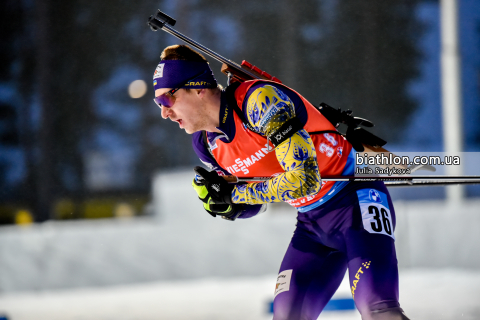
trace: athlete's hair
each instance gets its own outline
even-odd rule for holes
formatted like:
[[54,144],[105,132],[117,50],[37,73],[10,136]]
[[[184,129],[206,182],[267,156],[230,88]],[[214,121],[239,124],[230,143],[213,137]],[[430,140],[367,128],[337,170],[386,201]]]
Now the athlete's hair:
[[[204,62],[208,62],[206,58],[201,54],[186,45],[172,45],[165,48],[162,52],[160,56],[160,60],[182,60],[191,61]],[[222,89],[222,86],[218,83],[218,89]],[[184,88],[187,92],[190,91],[190,88]],[[213,88],[211,89],[216,90],[217,88]]]
[[162,60],[185,60],[189,61],[208,62],[203,55],[195,51],[186,45],[173,45],[165,48],[162,52],[160,58]]

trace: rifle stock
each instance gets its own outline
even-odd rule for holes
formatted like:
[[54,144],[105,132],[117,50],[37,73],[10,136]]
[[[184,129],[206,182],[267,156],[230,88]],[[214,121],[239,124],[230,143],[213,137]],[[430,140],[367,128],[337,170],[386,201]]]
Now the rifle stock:
[[[227,64],[223,63],[221,68],[221,72],[225,74],[229,77],[229,82],[233,81],[242,82],[255,79],[261,79],[274,81],[278,83],[283,83],[279,79],[273,76],[244,60],[243,60],[241,64],[241,70],[238,70],[238,68],[233,68]],[[256,76],[256,78],[251,77],[250,75],[242,71],[246,71]]]

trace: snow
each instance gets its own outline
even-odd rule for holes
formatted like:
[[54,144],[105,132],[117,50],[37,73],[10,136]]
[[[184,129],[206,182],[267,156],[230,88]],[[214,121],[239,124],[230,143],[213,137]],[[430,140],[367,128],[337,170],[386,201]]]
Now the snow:
[[[276,274],[265,276],[233,278],[205,278],[193,280],[165,281],[142,284],[105,287],[46,291],[0,295],[0,316],[3,312],[12,320],[115,320],[145,320],[156,319],[181,320],[186,319],[193,320],[240,319],[259,320],[270,319],[269,306],[272,299]],[[409,269],[400,272],[400,302],[410,319],[434,319],[439,320],[480,319],[480,293],[477,289],[480,285],[480,271],[467,271],[459,269]],[[356,311],[331,311],[322,313],[319,319],[360,320],[360,315]],[[339,298],[349,297],[348,283],[344,281],[334,297]]]
[[[138,320],[161,319],[210,319],[271,319],[270,309],[278,268],[295,227],[295,210],[287,206],[272,204],[266,212],[256,218],[231,222],[211,217],[203,211],[195,193],[190,187],[191,172],[178,172],[164,175],[154,182],[154,216],[133,219],[108,219],[96,221],[54,221],[23,228],[16,226],[0,227],[0,314],[5,313],[9,320],[86,320],[133,319]],[[395,202],[397,225],[395,233],[400,273],[400,303],[411,319],[480,319],[480,235],[478,231],[480,201],[476,198],[451,207],[441,201]],[[361,319],[356,311],[329,311],[321,315],[319,319]],[[334,298],[351,298],[348,284],[345,280]]]

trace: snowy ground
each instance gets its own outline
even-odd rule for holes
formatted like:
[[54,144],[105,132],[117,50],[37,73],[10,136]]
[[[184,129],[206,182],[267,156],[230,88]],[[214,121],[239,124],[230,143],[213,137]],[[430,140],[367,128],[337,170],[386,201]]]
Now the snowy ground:
[[[0,319],[19,320],[178,320],[229,319],[256,320],[271,319],[270,308],[278,268],[295,227],[295,211],[290,207],[278,207],[271,205],[268,211],[256,218],[232,223],[206,215],[199,203],[196,194],[190,187],[191,173],[167,174],[157,181],[159,196],[154,197],[154,216],[131,219],[107,219],[99,221],[54,221],[23,228],[16,226],[0,227]],[[480,319],[480,236],[478,232],[480,224],[480,200],[476,199],[450,207],[442,201],[430,202],[395,202],[397,216],[396,245],[400,268],[400,303],[411,319],[434,319],[439,320]],[[319,319],[361,319],[356,311],[326,312]],[[351,297],[346,281],[338,292],[337,298]]]
[[[228,279],[212,278],[186,281],[158,282],[134,285],[97,288],[48,291],[43,292],[0,295],[0,315],[4,312],[8,320],[118,320],[160,320],[196,320],[237,319],[262,320],[271,319],[269,308],[276,276],[269,276]],[[466,320],[480,319],[480,271],[418,269],[416,270],[402,270],[400,276],[400,303],[411,319]],[[361,316],[355,311],[331,311],[322,313],[319,319],[358,320]],[[334,298],[349,297],[348,284],[344,281]]]

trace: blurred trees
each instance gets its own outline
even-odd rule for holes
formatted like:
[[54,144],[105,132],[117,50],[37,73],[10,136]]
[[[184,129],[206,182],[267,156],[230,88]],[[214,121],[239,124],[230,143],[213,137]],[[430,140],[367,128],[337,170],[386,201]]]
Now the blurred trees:
[[16,93],[18,85],[18,71],[20,67],[17,57],[22,54],[22,36],[23,8],[20,2],[13,0],[0,1],[0,197],[4,198],[12,195],[11,186],[8,184],[11,179],[10,169],[12,160],[6,153],[18,150],[20,142],[20,111],[21,100]]
[[[196,161],[187,135],[173,122],[161,120],[160,112],[152,102],[151,76],[163,46],[181,42],[163,31],[150,32],[145,21],[158,7],[179,21],[175,28],[229,59],[239,62],[245,59],[279,78],[315,104],[323,101],[337,108],[353,109],[355,115],[373,120],[377,125],[375,132],[388,140],[398,138],[401,127],[415,107],[415,102],[408,94],[408,84],[417,74],[418,52],[415,44],[422,29],[415,19],[415,6],[420,0],[365,1],[303,0],[259,1],[189,0],[133,3],[129,1],[42,0],[2,1],[1,68],[0,81],[14,85],[17,98],[6,107],[4,100],[1,108],[9,108],[19,122],[19,147],[22,152],[23,177],[14,183],[10,183],[11,193],[36,208],[37,220],[49,219],[52,202],[60,196],[74,194],[80,199],[91,191],[88,180],[91,157],[99,154],[110,163],[125,160],[133,176],[128,183],[109,186],[112,191],[136,190],[147,194],[150,187],[150,177],[157,170],[179,166],[191,166]],[[127,93],[127,84],[138,79],[146,80],[149,89],[145,97],[131,100]],[[220,83],[226,83],[226,78],[219,72],[219,64],[209,59]]]
[[350,1],[343,3],[333,22],[332,32],[325,45],[328,49],[328,56],[322,69],[323,78],[320,87],[324,98],[336,106],[353,109],[355,114],[360,115],[372,120],[377,125],[376,132],[388,141],[401,141],[400,130],[416,106],[416,102],[408,93],[408,83],[418,76],[418,68],[420,53],[417,47],[417,41],[422,33],[422,26],[415,20],[415,5],[420,1],[375,1]]
[[[224,1],[208,1],[212,6],[204,10],[205,17],[210,12],[218,12],[218,15],[226,15],[237,21],[237,25],[241,28],[241,47],[238,53],[233,55],[233,60],[238,61],[245,59],[279,78],[287,85],[291,86],[316,105],[324,101],[336,108],[352,109],[355,115],[367,118],[376,123],[375,133],[390,141],[400,141],[399,132],[416,106],[416,102],[408,93],[408,85],[418,74],[418,66],[421,56],[417,46],[417,42],[422,33],[422,25],[416,20],[415,9],[420,0],[366,1],[335,1],[331,0],[279,1],[252,2],[233,1],[236,10],[221,5]],[[214,47],[223,49],[219,40]]]

